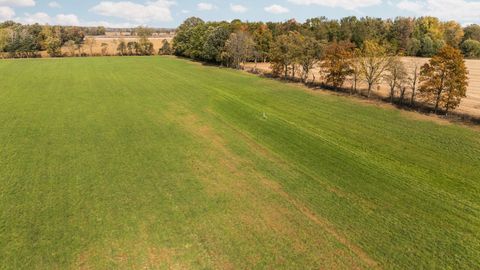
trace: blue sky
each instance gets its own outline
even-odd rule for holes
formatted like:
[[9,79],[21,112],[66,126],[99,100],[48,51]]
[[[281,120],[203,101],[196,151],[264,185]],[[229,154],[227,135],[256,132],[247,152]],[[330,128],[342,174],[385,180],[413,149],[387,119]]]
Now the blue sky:
[[433,15],[445,20],[457,20],[463,24],[480,23],[480,1],[452,0],[255,0],[126,0],[9,0],[0,0],[0,21],[13,20],[25,23],[31,23],[73,25],[101,25],[109,27],[131,27],[141,25],[160,27],[177,27],[186,17],[197,16],[205,20],[226,20],[239,19],[253,21],[282,21],[292,18],[303,21],[307,18],[322,16],[333,18],[340,18],[348,15],[393,18],[397,16],[414,16]]

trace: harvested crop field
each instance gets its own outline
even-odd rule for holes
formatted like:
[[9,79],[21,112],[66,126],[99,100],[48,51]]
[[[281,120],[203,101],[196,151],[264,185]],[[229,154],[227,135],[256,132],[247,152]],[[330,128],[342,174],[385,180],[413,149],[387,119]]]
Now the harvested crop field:
[[[107,44],[106,55],[117,55],[118,53],[117,49],[118,43],[122,40],[127,43],[132,41],[137,42],[140,40],[136,37],[89,37],[94,39],[95,41],[90,52],[90,47],[84,44],[81,48],[82,52],[88,55],[102,55],[102,45],[103,43]],[[149,41],[153,43],[153,48],[154,54],[157,54],[159,49],[162,47],[164,39],[171,43],[173,36],[167,36],[165,37],[150,37]],[[64,46],[61,50],[63,55],[70,56],[70,51],[68,47]],[[45,50],[39,53],[43,57],[50,57]],[[78,55],[79,51],[74,52]]]
[[0,268],[5,269],[381,269],[476,269],[480,263],[480,143],[478,131],[453,124],[445,125],[409,117],[397,110],[362,104],[345,97],[299,91],[300,87],[233,70],[207,66],[171,57],[99,57],[83,58],[5,60],[0,62],[0,161]]

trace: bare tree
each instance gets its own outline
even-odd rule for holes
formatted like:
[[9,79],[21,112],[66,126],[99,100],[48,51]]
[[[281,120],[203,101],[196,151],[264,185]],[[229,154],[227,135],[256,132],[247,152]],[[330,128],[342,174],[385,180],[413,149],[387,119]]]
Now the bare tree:
[[74,41],[72,40],[70,40],[66,42],[65,45],[69,52],[70,56],[74,57],[76,54],[76,45]]
[[367,92],[367,96],[370,97],[373,86],[380,82],[385,71],[388,66],[390,59],[386,52],[385,48],[376,42],[368,40],[364,42],[364,43],[359,60],[360,71],[363,79],[364,79],[368,86]]
[[113,39],[112,44],[113,42],[112,51],[111,55],[115,55],[115,51],[117,47],[118,40],[117,39]]
[[413,106],[415,101],[416,92],[418,84],[418,82],[420,74],[420,70],[419,65],[418,63],[414,61],[412,68],[410,72],[410,77],[409,75],[408,80],[410,85],[411,91],[410,105]]
[[84,44],[88,47],[90,54],[90,56],[93,56],[94,55],[93,50],[93,48],[96,44],[96,39],[93,37],[87,37],[84,42]]
[[353,53],[353,56],[350,62],[350,67],[352,72],[351,77],[352,85],[351,89],[351,94],[357,92],[358,84],[361,78],[362,72],[361,74],[360,62],[359,60],[361,55],[361,51],[359,49],[355,49]]
[[395,96],[395,91],[398,89],[400,92],[400,102],[403,102],[404,92],[405,94],[405,89],[404,85],[407,78],[407,71],[404,64],[399,57],[392,57],[389,62],[386,68],[386,73],[384,77],[385,82],[389,85],[390,91],[390,102],[393,103]]
[[107,43],[103,43],[102,42],[101,47],[102,56],[106,56],[108,53],[108,49],[109,45]]

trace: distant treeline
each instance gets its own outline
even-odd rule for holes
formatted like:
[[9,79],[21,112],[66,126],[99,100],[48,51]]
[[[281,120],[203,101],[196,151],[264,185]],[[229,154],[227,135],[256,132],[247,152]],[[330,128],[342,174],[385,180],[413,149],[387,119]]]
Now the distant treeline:
[[0,53],[6,53],[8,57],[37,57],[40,50],[41,51],[48,51],[54,56],[59,55],[61,47],[68,42],[72,42],[76,44],[82,44],[86,35],[105,35],[105,27],[87,27],[65,26],[43,26],[38,24],[28,25],[24,25],[10,21],[8,21],[0,24]]
[[[31,25],[24,25],[10,21],[0,23],[0,56],[7,58],[26,58],[39,57],[41,51],[46,51],[51,57],[72,56],[80,56],[113,55],[107,51],[110,44],[98,42],[94,36],[102,36],[106,34],[106,31],[127,32],[134,36],[138,37],[138,41],[126,41],[121,37],[114,40],[116,53],[114,55],[124,56],[131,55],[150,55],[154,54],[153,45],[148,39],[153,33],[168,33],[174,30],[169,29],[158,29],[142,27],[119,29],[107,29],[103,27],[52,26],[35,24]],[[171,54],[169,42],[165,42],[159,52],[161,54]],[[97,46],[101,47],[101,53],[93,53],[93,48]],[[62,46],[66,49],[67,53],[62,53]]]
[[[240,30],[248,32],[257,44],[263,44],[259,51],[265,57],[272,43],[279,36],[291,32],[297,32],[305,36],[312,37],[321,42],[326,43],[336,41],[347,41],[360,48],[366,40],[374,40],[394,53],[409,56],[430,57],[434,55],[445,45],[460,49],[466,57],[473,58],[480,57],[480,26],[475,24],[464,27],[454,21],[443,22],[434,17],[422,17],[418,18],[400,17],[393,20],[368,17],[358,18],[353,16],[337,20],[330,20],[324,17],[309,19],[303,23],[299,23],[294,20],[278,23],[244,22],[237,20],[230,22],[205,22],[197,18],[190,18],[178,28],[176,43],[176,54],[209,61],[215,59],[209,49],[214,45],[221,45],[229,34]],[[188,28],[188,33],[184,30]],[[202,46],[207,43],[206,47]]]

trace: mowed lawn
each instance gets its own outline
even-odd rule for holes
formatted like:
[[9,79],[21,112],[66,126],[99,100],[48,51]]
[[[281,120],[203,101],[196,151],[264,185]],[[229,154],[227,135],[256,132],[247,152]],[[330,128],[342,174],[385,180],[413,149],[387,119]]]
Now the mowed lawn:
[[349,98],[312,92],[299,87],[239,72],[167,57],[115,57],[30,60],[5,60],[0,62],[0,269],[360,269],[480,269],[480,132],[464,127],[420,120],[399,111],[361,103]]

